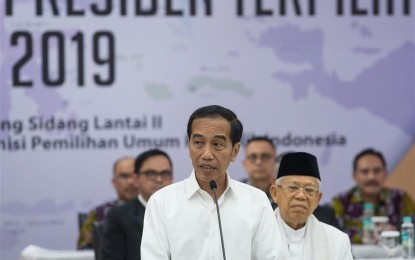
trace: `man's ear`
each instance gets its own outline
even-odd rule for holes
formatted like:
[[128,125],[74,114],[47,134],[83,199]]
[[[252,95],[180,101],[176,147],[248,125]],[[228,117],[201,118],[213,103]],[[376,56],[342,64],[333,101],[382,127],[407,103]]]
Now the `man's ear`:
[[270,190],[270,194],[273,200],[277,205],[278,203],[278,194],[277,196],[278,191],[277,187],[274,183],[272,186],[271,184]]
[[187,141],[188,150],[188,154],[189,158],[191,158],[190,149],[190,138],[188,138]]
[[240,143],[241,142],[237,143],[234,145],[231,157],[231,162],[234,162],[235,161],[240,150]]
[[317,205],[319,205],[320,202],[323,194],[324,193],[320,192],[319,191],[318,198],[317,197],[318,201]]

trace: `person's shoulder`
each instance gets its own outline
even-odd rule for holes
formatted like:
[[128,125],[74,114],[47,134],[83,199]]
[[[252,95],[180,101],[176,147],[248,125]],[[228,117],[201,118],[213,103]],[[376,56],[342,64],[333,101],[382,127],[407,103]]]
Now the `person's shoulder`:
[[266,194],[261,190],[248,184],[232,179],[230,179],[230,180],[232,187],[238,195],[250,197],[265,197],[266,199]]
[[393,199],[403,200],[407,200],[412,201],[412,199],[410,195],[405,191],[401,189],[395,188],[391,188],[383,187],[382,191],[389,195],[386,195]]
[[245,183],[245,182],[240,181],[230,178],[229,179],[233,188],[235,188],[245,190],[258,191],[259,189],[254,187],[250,185]]
[[319,222],[319,223],[325,232],[329,237],[342,237],[346,239],[349,239],[347,234],[337,228],[333,226],[320,221]]
[[99,205],[94,208],[94,211],[99,212],[105,210],[105,209],[115,207],[117,203],[117,200],[110,200],[112,201],[107,201]]
[[138,199],[139,198],[135,198],[134,200],[126,202],[125,204],[115,207],[114,207],[110,210],[108,214],[112,213],[113,214],[124,214],[133,210],[139,206],[140,205],[141,205]]
[[341,192],[334,196],[332,198],[333,201],[337,200],[342,201],[348,200],[349,199],[354,195],[357,189],[357,187],[355,186],[345,191]]
[[400,197],[409,196],[404,190],[396,188],[383,187],[383,189],[382,187],[383,192],[389,193],[391,195],[395,197]]
[[318,221],[321,226],[326,232],[330,233],[334,232],[335,233],[343,233],[343,232],[336,228],[332,226],[321,221]]
[[104,219],[105,215],[112,209],[116,207],[117,203],[117,200],[111,200],[113,201],[108,201],[101,204],[97,206],[92,210],[91,210],[89,214],[90,216],[92,215],[94,216],[96,220],[100,221]]
[[164,198],[168,198],[176,195],[184,191],[185,181],[187,180],[183,180],[178,182],[177,182],[166,186],[157,191],[151,196],[150,200],[159,200]]

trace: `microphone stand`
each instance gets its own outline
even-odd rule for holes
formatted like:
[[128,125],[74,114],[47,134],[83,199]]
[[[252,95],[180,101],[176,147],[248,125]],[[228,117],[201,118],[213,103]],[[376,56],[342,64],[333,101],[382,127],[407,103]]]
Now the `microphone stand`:
[[214,194],[214,200],[216,205],[218,220],[220,233],[221,241],[222,251],[223,255],[223,259],[226,260],[225,250],[224,245],[223,234],[222,230],[220,214],[217,199],[217,192],[216,194],[217,187],[216,183],[213,179],[211,182],[210,180],[210,187]]

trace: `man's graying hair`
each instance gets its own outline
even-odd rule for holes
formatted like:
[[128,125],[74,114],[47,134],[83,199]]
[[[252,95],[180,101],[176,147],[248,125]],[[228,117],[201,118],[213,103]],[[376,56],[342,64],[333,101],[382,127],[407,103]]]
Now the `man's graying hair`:
[[116,169],[119,163],[122,161],[129,159],[134,160],[134,158],[130,156],[124,156],[116,160],[113,164],[113,175],[115,175],[116,171]]

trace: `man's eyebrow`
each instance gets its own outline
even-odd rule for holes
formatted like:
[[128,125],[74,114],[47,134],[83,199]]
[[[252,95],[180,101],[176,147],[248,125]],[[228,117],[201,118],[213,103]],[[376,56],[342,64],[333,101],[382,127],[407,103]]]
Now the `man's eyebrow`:
[[[224,135],[215,135],[214,138],[217,139],[222,139],[220,140],[226,141],[226,136]],[[200,134],[192,134],[191,138],[203,138],[204,136]]]
[[214,138],[219,139],[226,141],[226,136],[222,135],[215,135]]
[[200,134],[195,133],[197,134],[193,134],[192,133],[191,138],[201,138],[204,136]]

